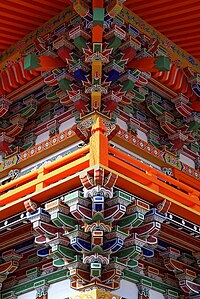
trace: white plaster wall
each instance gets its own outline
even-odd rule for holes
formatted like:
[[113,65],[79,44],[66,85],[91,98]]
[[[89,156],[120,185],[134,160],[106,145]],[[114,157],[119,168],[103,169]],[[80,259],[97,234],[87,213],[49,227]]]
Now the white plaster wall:
[[17,297],[17,299],[35,299],[36,297],[36,291],[32,291],[27,293],[26,293]]
[[121,296],[126,298],[127,299],[135,299],[133,298],[137,299],[138,297],[138,289],[136,285],[136,284],[133,283],[125,280],[122,280],[120,283],[120,289],[116,291],[111,292],[113,293],[113,294]]
[[127,123],[119,118],[117,118],[117,123],[120,127],[122,129],[126,131],[128,130]]
[[77,291],[74,290],[70,288],[70,280],[68,279],[50,285],[48,292],[48,299],[63,299],[77,294]]
[[145,133],[138,129],[137,130],[137,137],[146,142],[148,141],[147,137]]
[[180,161],[184,163],[193,168],[195,168],[195,164],[193,160],[189,158],[182,154],[180,154]]
[[48,139],[49,139],[49,131],[45,131],[47,132],[43,132],[43,133],[38,135],[35,142],[36,145]]
[[[77,291],[74,290],[70,288],[70,281],[71,280],[68,279],[61,281],[50,285],[48,291],[48,299],[64,299],[70,296],[73,296],[77,294]],[[116,295],[121,296],[127,299],[137,299],[138,297],[138,290],[136,284],[133,283],[125,280],[122,280],[120,289],[116,291],[111,292]],[[18,296],[17,299],[35,299],[36,295],[36,291],[32,291],[25,294]],[[164,297],[162,294],[152,290],[150,292],[150,299],[164,299]]]
[[63,131],[72,127],[75,123],[75,117],[74,117],[72,118],[71,118],[68,120],[62,123],[59,128],[59,133],[63,132]]
[[150,290],[150,299],[164,299],[164,298],[163,294],[160,293],[153,290]]

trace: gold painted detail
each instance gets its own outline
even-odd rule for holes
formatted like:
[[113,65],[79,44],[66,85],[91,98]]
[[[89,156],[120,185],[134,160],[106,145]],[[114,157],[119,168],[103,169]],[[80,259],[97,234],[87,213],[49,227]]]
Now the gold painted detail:
[[69,299],[118,299],[123,298],[117,295],[115,295],[103,290],[101,290],[95,289],[97,290],[92,290],[81,293],[71,297],[66,298]]

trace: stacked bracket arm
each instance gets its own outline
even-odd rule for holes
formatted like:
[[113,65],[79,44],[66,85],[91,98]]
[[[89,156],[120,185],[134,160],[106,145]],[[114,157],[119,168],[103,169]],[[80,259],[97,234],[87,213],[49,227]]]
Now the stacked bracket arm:
[[[84,187],[83,192],[76,191],[64,196],[45,205],[45,211],[40,208],[28,214],[28,219],[33,223],[33,227],[36,233],[35,242],[39,247],[38,252],[39,256],[48,256],[52,257],[54,266],[59,267],[65,267],[69,269],[69,275],[71,282],[71,287],[80,290],[88,289],[95,286],[109,290],[114,290],[119,288],[124,269],[128,268],[132,269],[138,266],[138,260],[142,257],[149,258],[154,256],[154,250],[157,246],[157,235],[161,228],[161,224],[165,219],[169,206],[167,200],[152,210],[149,205],[127,194],[120,191],[113,191],[113,187],[117,178],[110,173],[106,173],[103,169],[96,169],[93,179],[88,172],[80,176]],[[29,207],[27,203],[24,204]]]
[[2,253],[2,257],[3,261],[0,264],[0,289],[2,288],[2,284],[6,279],[9,274],[15,272],[19,266],[19,261],[22,257],[22,255],[16,253],[15,250],[11,249],[11,250],[6,251]]

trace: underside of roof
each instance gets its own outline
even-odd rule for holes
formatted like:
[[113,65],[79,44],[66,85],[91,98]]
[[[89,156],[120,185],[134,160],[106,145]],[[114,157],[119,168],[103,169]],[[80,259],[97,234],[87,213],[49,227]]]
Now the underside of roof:
[[[200,20],[200,0],[176,0],[153,0],[149,1],[137,0],[125,0],[124,5],[162,33],[194,57],[200,60],[200,34],[199,30]],[[29,1],[23,0],[8,0],[0,2],[0,55],[11,46],[28,34],[43,24],[61,11],[67,8],[71,4],[71,0],[33,0]]]
[[7,0],[0,2],[0,54],[1,54],[12,45],[37,28],[46,22],[61,11],[67,8],[71,2],[68,0],[33,0],[29,1],[23,0]]
[[128,0],[124,3],[128,8],[139,16],[182,48],[196,58],[200,60],[200,32],[199,28],[200,22],[200,0],[175,0],[153,0],[149,1],[137,0]]

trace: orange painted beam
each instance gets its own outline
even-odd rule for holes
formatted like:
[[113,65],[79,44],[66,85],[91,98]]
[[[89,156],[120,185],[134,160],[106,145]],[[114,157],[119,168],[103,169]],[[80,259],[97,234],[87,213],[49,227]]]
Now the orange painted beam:
[[92,0],[92,10],[94,10],[94,8],[103,8],[104,6],[104,0]]
[[3,195],[0,195],[0,206],[2,207],[15,201],[29,194],[32,199],[32,193],[39,191],[46,187],[75,173],[82,170],[86,167],[89,167],[89,155],[85,155],[89,152],[89,146],[87,146],[58,160],[53,162],[49,165],[47,165],[43,168],[41,168],[21,177],[2,186],[0,186],[0,193]]
[[97,25],[93,27],[92,32],[92,42],[95,43],[102,43],[103,37],[103,28],[101,26]]
[[[135,167],[124,162],[115,157],[111,156],[109,156],[109,168],[110,168],[121,173],[126,176],[144,185],[144,187],[147,187],[153,190],[163,194],[165,196],[170,197],[179,202],[189,207],[194,207],[194,209],[200,212],[200,205],[199,196],[198,198],[195,192],[195,194],[187,192],[187,193],[182,189],[181,191],[172,186],[169,185],[164,182],[163,182],[157,177],[148,173],[146,173],[136,167]],[[146,196],[146,197],[148,201],[148,197]],[[157,202],[156,200],[155,198],[155,202]]]
[[[79,175],[72,175],[74,176],[68,177],[60,182],[54,184],[50,186],[46,187],[41,190],[30,195],[25,196],[24,198],[20,198],[0,208],[0,220],[1,220],[16,214],[20,212],[24,211],[24,201],[31,198],[34,202],[40,203],[48,200],[62,194],[64,189],[65,190],[72,190],[77,187],[80,186],[80,180],[78,176]],[[87,168],[87,165],[85,165],[85,168]]]
[[169,197],[178,202],[182,204],[192,208],[200,213],[200,192],[195,189],[190,187],[185,184],[180,182],[149,166],[139,161],[134,158],[127,155],[116,149],[109,146],[109,152],[113,155],[109,155],[109,168],[119,172],[153,190],[163,194],[164,196]]
[[[182,183],[178,181],[172,177],[166,175],[162,172],[146,164],[141,162],[133,157],[129,156],[126,154],[122,152],[117,149],[110,146],[109,148],[109,152],[117,157],[118,157],[124,161],[132,165],[134,164],[134,166],[141,169],[147,173],[158,178],[168,182],[169,184],[174,185],[175,185],[181,189],[184,189],[184,192],[195,193],[196,193],[196,196],[200,196],[200,186],[197,191],[195,188],[197,182],[194,178],[190,177],[187,175],[182,173],[181,171],[174,169],[174,173],[175,175],[179,175],[180,178],[182,174],[185,179]],[[193,182],[193,186],[189,186],[185,184],[186,182],[186,177]]]
[[[118,187],[122,189],[126,189],[126,191],[136,195],[148,201],[153,203],[157,203],[165,199],[166,197],[162,194],[154,190],[144,186],[144,185],[140,184],[136,181],[133,181],[130,177],[121,174],[117,171],[115,171],[109,168],[106,168],[106,170],[111,171],[119,176],[116,183],[116,187]],[[170,198],[166,198],[171,202],[170,212],[171,212],[197,224],[199,224],[199,222],[200,212],[198,212],[189,207],[185,206],[182,204]],[[118,171],[120,168],[118,165]]]
[[188,186],[190,186],[195,189],[199,191],[200,191],[200,185],[199,181],[196,180],[196,179],[191,176],[189,176],[189,175],[182,172],[176,169],[173,169],[173,176],[179,181],[187,185]]
[[[85,156],[89,151],[89,146],[87,146],[75,151],[75,152],[61,158],[44,167],[44,176],[56,170],[60,169],[70,163],[76,161],[81,157]],[[38,178],[39,171],[43,168],[38,168],[40,169],[31,172],[8,183],[4,185],[0,186],[0,194],[4,192],[7,192],[11,190],[15,187],[19,187],[30,182],[32,182]],[[60,173],[56,175],[57,179],[61,179],[62,174]],[[0,203],[1,205],[2,196],[5,197],[7,196],[2,195],[1,194],[0,199]]]
[[[27,183],[21,184],[18,188],[18,184],[14,189],[6,190],[8,191],[0,196],[0,220],[15,214],[16,213],[24,210],[23,202],[27,199],[31,198],[33,201],[36,200],[36,202],[43,202],[49,199],[59,195],[69,190],[77,187],[80,182],[79,178],[78,173],[89,167],[89,155],[85,155],[69,163],[66,160],[66,165],[58,168],[50,172],[49,168],[47,174],[45,174],[45,167],[37,170],[37,178],[32,180]],[[66,182],[71,178],[70,185],[70,189]],[[76,152],[80,153],[80,149]],[[9,182],[6,186],[11,184]],[[73,153],[68,156],[73,155]],[[55,166],[55,161],[53,166]],[[63,157],[65,158],[69,156]]]

